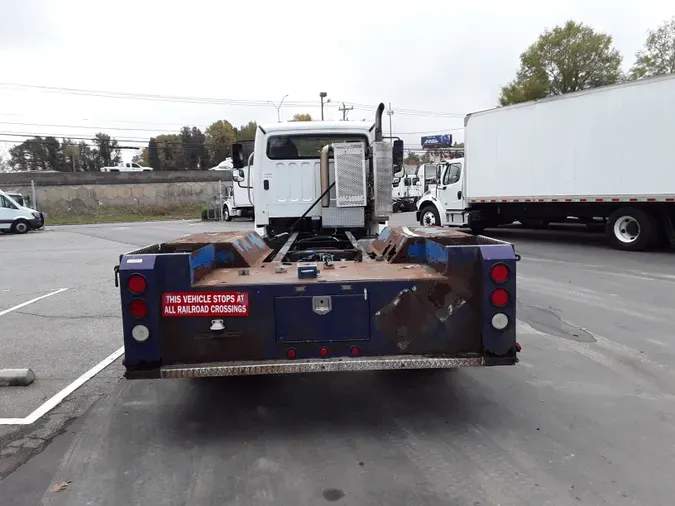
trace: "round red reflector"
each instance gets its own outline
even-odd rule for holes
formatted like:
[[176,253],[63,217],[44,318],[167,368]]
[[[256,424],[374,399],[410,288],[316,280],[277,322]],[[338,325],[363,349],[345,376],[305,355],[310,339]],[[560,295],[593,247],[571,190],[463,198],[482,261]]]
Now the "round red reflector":
[[287,356],[289,359],[293,359],[296,358],[296,350],[294,349],[289,349],[287,352]]
[[509,301],[509,295],[507,291],[503,289],[499,288],[493,291],[491,295],[491,302],[494,306],[498,307],[502,307],[506,305]]
[[350,352],[351,350],[351,355],[356,356],[361,352],[357,346],[352,346]]
[[507,266],[503,264],[497,264],[492,267],[490,276],[495,283],[503,283],[507,281],[509,277],[509,270]]
[[144,300],[140,299],[135,299],[131,301],[129,306],[129,310],[132,316],[136,318],[142,318],[146,316],[148,312],[148,305]]
[[134,274],[129,277],[127,284],[129,291],[134,294],[139,294],[143,293],[146,289],[147,283],[144,277],[138,274]]
[[320,350],[320,354],[323,358],[324,357],[328,355],[328,349],[325,347],[321,347]]

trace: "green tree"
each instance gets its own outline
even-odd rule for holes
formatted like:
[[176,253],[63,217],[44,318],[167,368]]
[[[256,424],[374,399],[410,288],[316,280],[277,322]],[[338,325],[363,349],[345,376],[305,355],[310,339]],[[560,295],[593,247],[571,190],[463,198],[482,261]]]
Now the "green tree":
[[158,148],[159,168],[152,167],[156,170],[171,171],[185,169],[181,140],[180,135],[170,134],[164,134],[156,137]]
[[420,156],[415,153],[411,151],[410,150],[407,156],[404,160],[404,164],[411,165],[419,165],[420,163]]
[[100,132],[95,134],[93,143],[94,147],[92,151],[95,170],[101,169],[101,167],[118,165],[122,161],[121,152],[117,141],[104,133]]
[[232,154],[232,145],[236,140],[236,133],[231,123],[225,120],[218,120],[210,125],[207,129],[205,143],[211,163],[217,164],[224,160]]
[[431,156],[429,152],[425,152],[421,157],[420,159],[420,163],[424,164],[431,163]]
[[673,73],[675,72],[675,16],[672,19],[663,23],[655,30],[650,30],[648,36],[642,49],[636,53],[636,61],[631,70],[631,79],[637,79],[659,75]]
[[499,101],[502,106],[605,85],[617,82],[621,76],[620,67],[622,58],[619,52],[614,48],[611,36],[594,30],[584,24],[568,21],[564,26],[545,31],[520,57],[520,67],[514,80],[502,88]]
[[[158,142],[155,138],[151,138],[148,145],[147,150],[147,161],[150,167],[157,171],[162,170],[161,161],[160,162]],[[144,150],[144,155],[146,154],[146,150]]]
[[290,122],[311,121],[312,121],[312,116],[308,113],[303,113],[301,114],[294,114],[293,119],[289,120]]
[[243,125],[238,129],[236,129],[236,137],[237,141],[254,140],[257,127],[257,123],[254,121],[250,121],[247,125]]

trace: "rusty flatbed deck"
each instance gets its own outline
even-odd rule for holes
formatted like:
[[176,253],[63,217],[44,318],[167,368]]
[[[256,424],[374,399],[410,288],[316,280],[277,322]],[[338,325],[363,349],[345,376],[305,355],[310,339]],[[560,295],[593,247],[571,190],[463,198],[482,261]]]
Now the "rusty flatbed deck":
[[297,264],[287,265],[285,273],[275,273],[275,263],[269,263],[247,269],[250,274],[240,275],[240,269],[234,268],[224,268],[216,269],[194,284],[195,287],[207,287],[233,285],[287,284],[309,284],[331,282],[347,282],[389,280],[405,281],[410,280],[445,280],[444,276],[431,267],[423,264],[408,264],[404,263],[394,264],[371,261],[361,262],[346,261],[333,263],[334,269],[327,269],[320,263],[316,264],[320,271],[318,279],[299,279],[297,275]]

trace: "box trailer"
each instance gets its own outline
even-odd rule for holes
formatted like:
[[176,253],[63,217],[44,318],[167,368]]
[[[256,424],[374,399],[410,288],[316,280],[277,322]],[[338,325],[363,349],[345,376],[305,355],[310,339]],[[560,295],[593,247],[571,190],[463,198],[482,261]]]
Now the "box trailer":
[[465,158],[447,161],[442,167],[440,184],[418,201],[418,219],[425,224],[468,226],[479,233],[486,228],[517,222],[537,222],[544,225],[574,218],[584,223],[604,222],[608,240],[616,249],[643,250],[652,245],[675,244],[675,141],[675,74],[598,88],[470,114],[465,119]]

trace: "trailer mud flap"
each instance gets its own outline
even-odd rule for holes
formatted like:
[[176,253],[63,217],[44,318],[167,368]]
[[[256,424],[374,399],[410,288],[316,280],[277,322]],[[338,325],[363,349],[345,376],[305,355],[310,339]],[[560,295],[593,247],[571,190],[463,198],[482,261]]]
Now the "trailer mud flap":
[[369,302],[365,291],[364,294],[276,297],[274,302],[275,310],[275,335],[277,343],[308,342],[326,342],[368,340],[370,336],[370,319]]

